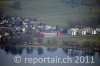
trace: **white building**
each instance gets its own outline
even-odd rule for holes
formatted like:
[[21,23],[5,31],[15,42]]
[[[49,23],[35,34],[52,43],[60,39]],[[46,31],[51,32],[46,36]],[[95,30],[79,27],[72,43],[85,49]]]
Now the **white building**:
[[68,30],[68,34],[73,36],[77,35],[77,33],[79,29],[77,28],[72,28]]
[[100,28],[96,28],[96,31],[99,35],[100,33]]
[[94,35],[98,33],[96,32],[99,31],[100,32],[99,28],[98,30],[97,28],[97,31],[94,29],[89,27],[90,28],[77,29],[79,28],[72,28],[68,30],[68,34],[73,36],[78,35]]
[[79,35],[86,35],[87,34],[86,30],[82,29],[79,29],[78,32]]
[[92,35],[96,35],[97,34],[96,30],[93,30],[92,33]]
[[89,28],[84,28],[84,30],[85,30],[87,34],[93,35],[97,34],[96,30],[92,28],[88,27]]

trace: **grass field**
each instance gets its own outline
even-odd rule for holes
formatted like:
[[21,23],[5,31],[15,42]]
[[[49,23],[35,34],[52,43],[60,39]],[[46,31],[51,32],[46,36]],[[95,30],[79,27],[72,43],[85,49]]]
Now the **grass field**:
[[64,0],[19,0],[22,6],[21,5],[22,9],[23,10],[18,10],[11,8],[11,7],[15,0],[0,0],[0,12],[5,12],[3,13],[7,15],[18,16],[28,16],[37,17],[37,19],[41,22],[46,22],[47,24],[54,25],[63,25],[61,24],[65,25],[67,22],[71,21],[75,21],[84,22],[85,19],[85,21],[97,16],[99,13],[100,15],[100,8],[96,7],[92,7],[92,10],[90,10],[90,7],[80,7],[82,6],[78,7],[71,7],[70,5],[63,2],[62,1]]

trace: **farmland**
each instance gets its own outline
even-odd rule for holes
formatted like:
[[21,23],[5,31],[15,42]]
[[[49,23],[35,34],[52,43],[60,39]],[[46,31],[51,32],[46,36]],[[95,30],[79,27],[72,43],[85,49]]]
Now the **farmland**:
[[[30,16],[35,17],[39,20],[37,21],[48,23],[46,24],[55,25],[65,25],[69,22],[73,22],[71,21],[78,22],[82,22],[86,21],[86,22],[91,19],[99,17],[98,16],[99,13],[100,15],[100,8],[95,6],[95,5],[91,7],[92,6],[84,6],[80,5],[76,7],[72,7],[74,6],[70,4],[72,3],[67,3],[63,0],[41,0],[43,1],[39,0],[31,0],[29,1],[25,0],[21,0],[19,1],[21,5],[19,7],[23,8],[21,9],[12,8],[14,2],[16,2],[16,0],[0,0],[0,13],[12,16]],[[93,3],[95,3],[94,1]]]

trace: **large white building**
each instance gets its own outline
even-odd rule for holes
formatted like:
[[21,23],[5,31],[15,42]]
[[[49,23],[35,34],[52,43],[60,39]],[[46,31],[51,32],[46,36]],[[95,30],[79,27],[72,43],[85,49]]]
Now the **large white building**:
[[79,29],[77,28],[72,28],[68,30],[68,34],[73,36],[77,35],[77,33]]

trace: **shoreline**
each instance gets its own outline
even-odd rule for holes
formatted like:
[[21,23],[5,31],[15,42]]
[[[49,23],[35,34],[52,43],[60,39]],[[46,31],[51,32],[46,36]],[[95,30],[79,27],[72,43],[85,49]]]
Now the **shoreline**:
[[[3,46],[19,47],[48,47],[53,48],[51,47],[58,48],[68,48],[81,50],[90,51],[100,52],[100,37],[99,39],[100,36],[68,36],[70,37],[66,37],[56,38],[58,37],[54,38],[47,38],[49,39],[46,38],[42,40],[43,43],[35,43],[34,39],[32,43],[26,43],[22,44],[24,43],[17,44],[13,45],[15,44],[1,44],[0,46],[4,45]],[[14,39],[11,41],[16,41]],[[37,40],[35,41],[37,42]],[[46,42],[43,42],[44,41]]]

